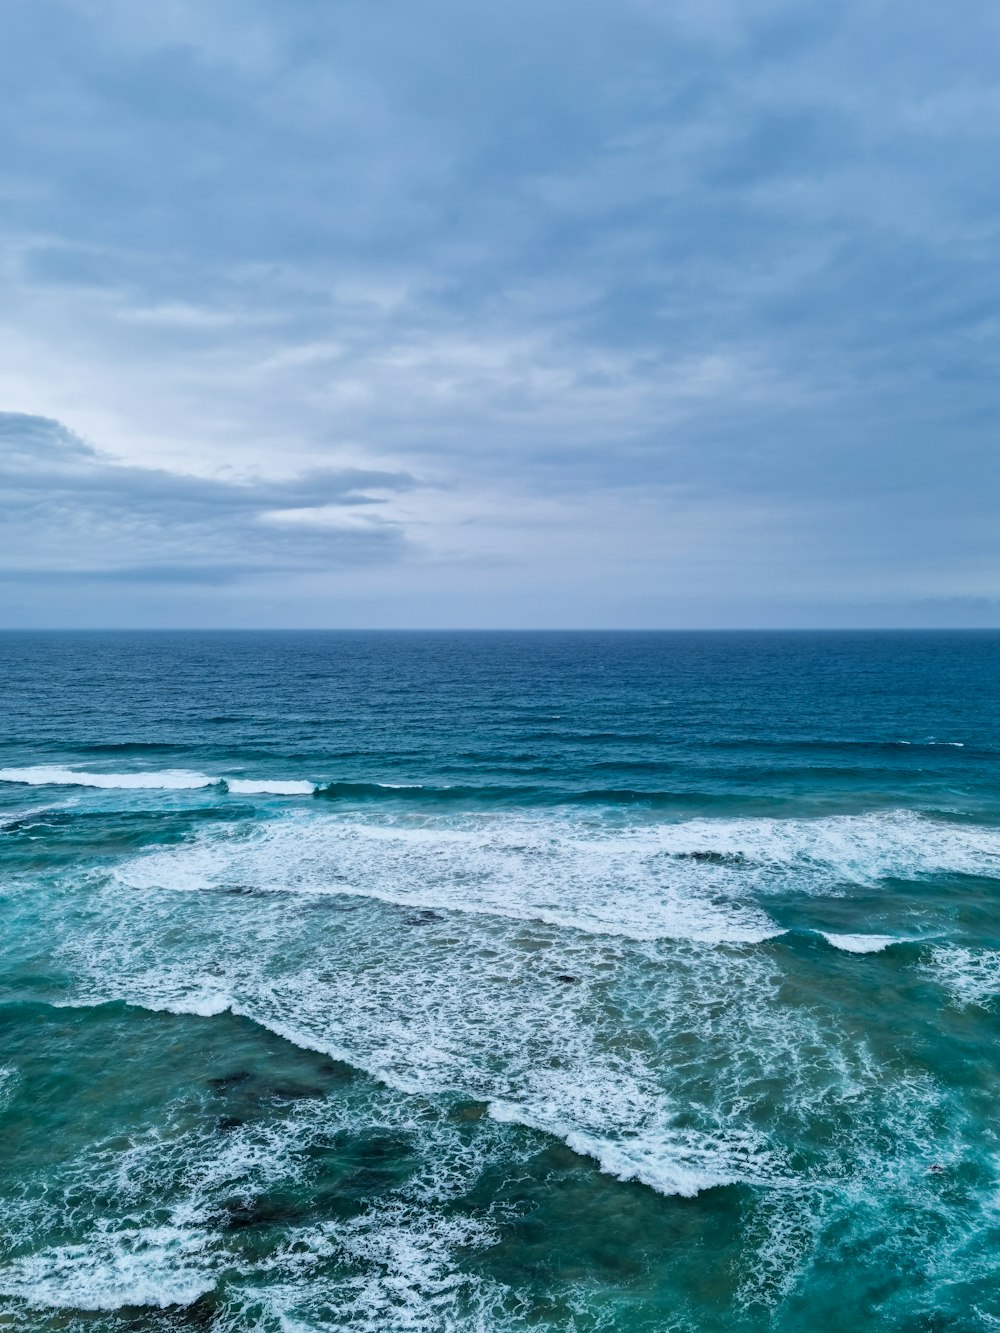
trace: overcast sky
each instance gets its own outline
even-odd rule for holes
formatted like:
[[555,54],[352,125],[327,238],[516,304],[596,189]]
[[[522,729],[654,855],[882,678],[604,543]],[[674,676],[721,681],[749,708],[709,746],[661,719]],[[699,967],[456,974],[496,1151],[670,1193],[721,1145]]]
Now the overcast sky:
[[1000,154],[1000,7],[992,0],[806,0],[55,0],[0,0],[0,626],[751,626],[1000,624]]

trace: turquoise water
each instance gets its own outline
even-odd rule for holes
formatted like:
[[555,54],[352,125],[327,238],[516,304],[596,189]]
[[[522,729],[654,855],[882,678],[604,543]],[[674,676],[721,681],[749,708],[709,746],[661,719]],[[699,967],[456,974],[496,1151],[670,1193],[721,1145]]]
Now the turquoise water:
[[0,909],[3,913],[0,1033],[0,1328],[40,1330],[551,1330],[607,1331],[982,1330],[1000,1326],[996,1272],[1000,1219],[997,1028],[1000,975],[1000,634],[2,634],[0,635]]

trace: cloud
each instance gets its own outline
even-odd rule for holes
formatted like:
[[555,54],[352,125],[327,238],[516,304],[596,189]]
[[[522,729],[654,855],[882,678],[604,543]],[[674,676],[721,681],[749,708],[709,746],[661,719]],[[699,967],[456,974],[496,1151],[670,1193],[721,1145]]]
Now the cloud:
[[121,463],[104,456],[55,420],[0,412],[0,516],[6,538],[0,558],[0,578],[110,579],[185,583],[224,582],[266,573],[327,569],[399,559],[405,547],[404,533],[382,512],[386,499],[415,486],[408,474],[355,469],[317,470],[285,480],[216,479]]
[[619,617],[624,579],[637,616],[668,623],[697,607],[784,606],[813,622],[867,593],[882,606],[1000,596],[995,441],[998,394],[995,141],[997,11],[983,0],[965,6],[961,23],[929,0],[819,7],[796,0],[617,0],[489,3],[184,0],[140,8],[123,0],[39,0],[10,13],[0,54],[0,409],[65,423],[105,452],[79,455],[25,433],[50,479],[2,508],[9,570],[62,571],[81,569],[179,570],[229,587],[285,570],[339,570],[337,590],[303,591],[297,615],[335,618],[362,599],[373,624],[407,606],[457,623],[491,605],[502,622],[547,586],[549,601],[594,624]]

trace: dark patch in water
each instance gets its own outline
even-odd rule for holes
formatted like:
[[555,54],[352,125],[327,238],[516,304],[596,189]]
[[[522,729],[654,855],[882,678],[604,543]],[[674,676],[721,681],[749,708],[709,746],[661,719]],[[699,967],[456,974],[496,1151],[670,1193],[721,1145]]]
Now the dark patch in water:
[[246,1084],[254,1079],[254,1074],[250,1071],[243,1070],[209,1079],[208,1084],[219,1091],[223,1091]]
[[209,1329],[214,1328],[218,1314],[218,1303],[213,1292],[209,1292],[199,1298],[190,1305],[184,1308],[180,1315],[180,1327],[198,1329]]
[[932,1311],[920,1317],[914,1328],[921,1333],[943,1333],[947,1330],[957,1328],[958,1324],[953,1316],[940,1311]]
[[469,1102],[457,1105],[449,1110],[449,1119],[462,1122],[473,1123],[482,1119],[487,1113],[487,1104],[478,1102]]
[[367,1165],[378,1165],[410,1154],[411,1149],[407,1140],[386,1135],[376,1135],[361,1140],[357,1149],[358,1159]]
[[283,1084],[272,1087],[270,1094],[272,1097],[283,1100],[295,1100],[324,1097],[325,1093],[322,1088],[303,1084]]
[[686,852],[667,853],[672,859],[689,860],[701,863],[724,865],[743,865],[747,863],[747,859],[743,853],[737,852],[724,852],[708,850],[697,850]]
[[407,924],[424,924],[443,920],[444,918],[442,914],[432,909],[421,909],[410,914],[406,918]]
[[280,1225],[300,1220],[309,1211],[304,1205],[287,1200],[269,1198],[265,1196],[251,1200],[232,1200],[224,1204],[227,1230],[239,1230],[260,1226]]

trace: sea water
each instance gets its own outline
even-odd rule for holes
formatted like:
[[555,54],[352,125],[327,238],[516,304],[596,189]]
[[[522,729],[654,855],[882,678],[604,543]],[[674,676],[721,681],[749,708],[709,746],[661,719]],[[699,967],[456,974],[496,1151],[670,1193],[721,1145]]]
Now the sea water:
[[1000,912],[1000,634],[26,633],[0,635],[0,1328],[36,1331],[576,1330],[639,1333],[989,1329],[999,1327],[1000,1143],[997,1126]]

